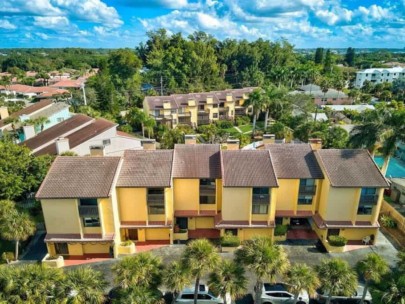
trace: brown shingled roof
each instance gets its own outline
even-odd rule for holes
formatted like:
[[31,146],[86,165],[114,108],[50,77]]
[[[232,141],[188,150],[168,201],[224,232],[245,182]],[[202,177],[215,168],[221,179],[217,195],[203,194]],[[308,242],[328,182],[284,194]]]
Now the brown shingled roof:
[[173,154],[173,150],[127,150],[124,154],[124,160],[117,184],[117,187],[171,187],[171,177]]
[[[96,120],[90,124],[65,137],[69,139],[69,145],[70,149],[74,148],[81,144],[98,135],[115,126],[116,124],[107,120],[101,118]],[[35,152],[34,155],[38,156],[39,155],[49,154],[53,155],[57,154],[56,143],[53,143],[40,150]]]
[[14,118],[15,117],[17,118],[21,116],[22,115],[28,115],[33,113],[52,104],[54,102],[51,100],[45,100],[38,102],[31,105],[18,111],[11,114],[8,118],[1,120],[0,121],[0,127],[6,125],[5,121],[10,118]]
[[173,178],[221,178],[220,153],[220,145],[216,144],[199,144],[195,145],[177,144],[176,143],[174,151],[173,172]]
[[50,128],[45,130],[34,137],[27,140],[20,144],[26,146],[32,150],[34,150],[51,141],[54,140],[75,129],[90,122],[93,118],[87,116],[82,114],[77,114],[68,119],[61,122]]
[[366,187],[387,188],[388,184],[386,180],[371,157],[367,150],[355,149],[322,149],[315,152],[316,156],[328,177],[330,182],[333,187]]
[[265,150],[237,150],[233,151],[221,151],[223,186],[226,187],[278,187],[278,185],[269,151]]
[[309,144],[269,144],[264,146],[270,152],[277,178],[282,179],[303,179],[307,178],[320,179],[324,179],[322,171]]
[[114,179],[117,173],[121,157],[63,157],[59,156],[55,160],[36,195],[37,199],[56,198],[102,198],[109,197],[112,189]]

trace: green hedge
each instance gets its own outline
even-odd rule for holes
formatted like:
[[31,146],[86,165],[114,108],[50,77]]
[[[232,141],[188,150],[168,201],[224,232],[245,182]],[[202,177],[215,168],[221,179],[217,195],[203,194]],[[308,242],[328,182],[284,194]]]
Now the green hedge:
[[333,236],[329,236],[328,239],[330,245],[336,247],[342,247],[346,245],[347,243],[347,239],[341,236],[331,235]]
[[240,244],[240,240],[238,236],[235,236],[230,233],[227,233],[229,234],[225,234],[223,237],[222,236],[220,242],[221,246],[226,247],[238,247]]
[[288,226],[286,225],[278,225],[275,227],[274,234],[276,236],[282,236],[286,234],[288,229]]
[[250,122],[250,117],[248,116],[239,116],[237,117],[236,118],[236,124],[237,126],[250,124],[251,120]]
[[221,129],[228,129],[233,127],[233,122],[229,120],[218,120],[216,123],[217,127]]
[[128,246],[132,245],[133,242],[131,240],[127,240],[122,242],[121,241],[121,246]]
[[381,215],[380,220],[381,225],[386,228],[395,228],[397,227],[397,223],[396,222],[391,216],[387,215],[383,214],[385,215]]

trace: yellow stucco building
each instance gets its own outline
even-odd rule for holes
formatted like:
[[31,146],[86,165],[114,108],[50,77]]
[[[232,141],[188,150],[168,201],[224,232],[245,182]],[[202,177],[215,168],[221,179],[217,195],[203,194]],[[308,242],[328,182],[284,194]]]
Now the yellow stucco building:
[[197,144],[190,139],[187,144],[176,145],[174,150],[155,150],[152,142],[147,144],[150,149],[126,151],[123,157],[57,157],[37,194],[37,198],[41,200],[47,232],[45,240],[50,255],[83,256],[116,256],[121,253],[120,244],[128,239],[138,244],[152,243],[167,244],[195,238],[218,238],[225,233],[231,233],[244,240],[260,235],[273,237],[276,225],[289,225],[288,238],[319,238],[328,248],[328,237],[332,235],[344,236],[349,242],[359,243],[367,236],[373,242],[378,232],[378,217],[383,191],[389,185],[366,150],[327,150],[315,145],[303,144],[268,144],[261,150],[238,150],[234,142],[226,151],[216,144]]

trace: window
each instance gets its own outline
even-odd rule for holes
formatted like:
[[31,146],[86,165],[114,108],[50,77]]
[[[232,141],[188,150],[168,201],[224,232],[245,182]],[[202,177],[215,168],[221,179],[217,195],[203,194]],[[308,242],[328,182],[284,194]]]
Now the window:
[[298,198],[298,205],[311,205],[313,200],[313,196],[309,195],[299,195]]
[[218,118],[218,113],[213,113],[213,118]]
[[204,111],[204,105],[199,105],[199,107],[198,107],[200,111]]
[[86,227],[100,227],[100,220],[98,216],[96,217],[83,217],[83,226]]
[[237,236],[238,232],[238,229],[225,229],[225,234],[230,234],[234,236]]
[[213,108],[218,108],[218,104],[213,104]]
[[171,109],[171,114],[176,114],[176,109]]
[[103,141],[103,146],[107,146],[111,144],[111,140],[110,139],[106,139],[104,140]]
[[300,179],[299,194],[312,195],[314,195],[316,191],[315,179]]
[[281,217],[276,217],[275,220],[275,224],[278,225],[282,225],[283,221],[283,218]]
[[333,235],[335,236],[339,236],[340,232],[340,229],[328,229],[327,236],[328,237]]
[[365,215],[372,214],[373,208],[376,204],[378,199],[378,195],[376,194],[377,190],[376,188],[362,188],[357,214],[361,214]]
[[199,188],[200,194],[200,204],[215,204],[216,188],[215,179],[200,179],[200,184]]
[[267,214],[270,201],[269,188],[261,187],[256,187],[251,191],[253,192],[252,201],[252,214]]
[[148,213],[151,214],[164,214],[165,212],[164,188],[149,188],[147,191],[147,197]]
[[183,299],[190,299],[190,300],[194,299],[194,294],[184,294],[180,297]]
[[79,200],[80,204],[80,206],[97,206],[97,199],[95,198],[88,198],[84,199],[81,199]]
[[68,244],[66,243],[56,243],[54,244],[55,248],[55,252],[56,254],[65,255],[69,254],[68,248]]
[[223,103],[222,101],[219,105],[219,107],[223,108],[225,105],[224,101]]

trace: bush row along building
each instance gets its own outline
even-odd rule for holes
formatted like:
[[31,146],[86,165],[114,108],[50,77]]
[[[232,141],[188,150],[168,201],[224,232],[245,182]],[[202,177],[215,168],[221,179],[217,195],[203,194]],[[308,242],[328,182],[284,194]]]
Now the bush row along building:
[[307,221],[313,231],[329,250],[328,237],[332,235],[340,235],[352,242],[359,242],[367,236],[373,241],[379,230],[378,217],[383,195],[383,189],[389,187],[386,180],[366,150],[354,150],[320,149],[319,144],[266,144],[262,150],[239,150],[237,143],[230,143],[227,150],[221,150],[220,145],[212,144],[195,144],[195,140],[190,139],[184,144],[177,144],[173,150],[153,150],[154,142],[144,141],[144,150],[127,150],[123,157],[57,157],[49,171],[36,196],[41,201],[47,232],[45,240],[50,255],[58,254],[71,256],[112,255],[116,256],[121,253],[120,245],[123,240],[132,240],[137,243],[160,243],[170,244],[179,239],[218,238],[226,233],[231,233],[244,240],[260,235],[274,238],[274,229],[276,225],[292,223],[297,220]]

